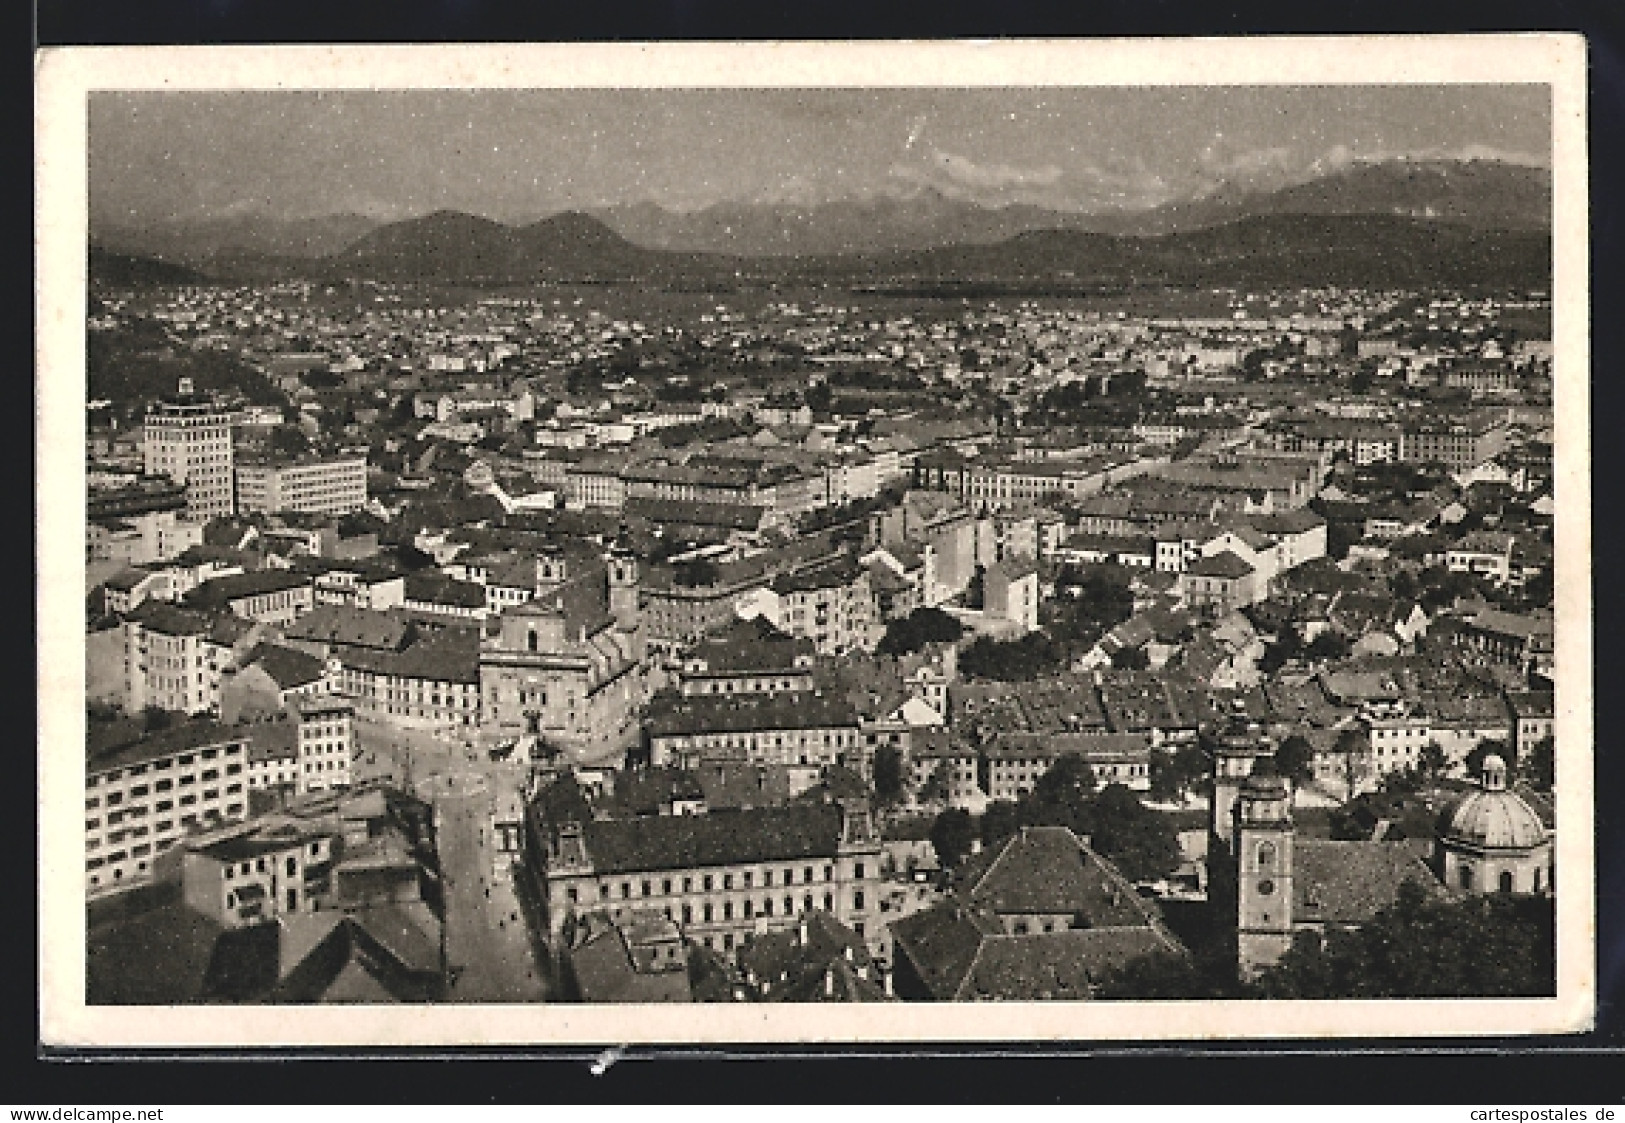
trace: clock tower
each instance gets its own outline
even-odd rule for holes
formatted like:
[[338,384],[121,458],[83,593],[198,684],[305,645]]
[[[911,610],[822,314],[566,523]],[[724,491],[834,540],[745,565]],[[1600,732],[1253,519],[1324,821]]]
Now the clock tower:
[[1234,849],[1238,804],[1242,789],[1260,758],[1273,758],[1274,747],[1258,722],[1250,719],[1238,699],[1233,711],[1207,735],[1207,749],[1212,760],[1213,774],[1210,827],[1212,835],[1228,849]]
[[1287,779],[1276,774],[1273,759],[1261,760],[1241,789],[1236,847],[1238,956],[1240,973],[1246,979],[1277,962],[1292,943],[1294,830],[1291,815],[1291,786]]

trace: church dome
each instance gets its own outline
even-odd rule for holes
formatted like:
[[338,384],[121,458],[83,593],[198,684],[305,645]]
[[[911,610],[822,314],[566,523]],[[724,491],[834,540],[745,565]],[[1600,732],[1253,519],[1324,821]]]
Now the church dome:
[[1529,850],[1546,840],[1546,832],[1538,815],[1520,795],[1506,788],[1506,764],[1499,755],[1489,754],[1482,764],[1481,789],[1465,797],[1449,814],[1440,838],[1447,844],[1454,843],[1487,850]]

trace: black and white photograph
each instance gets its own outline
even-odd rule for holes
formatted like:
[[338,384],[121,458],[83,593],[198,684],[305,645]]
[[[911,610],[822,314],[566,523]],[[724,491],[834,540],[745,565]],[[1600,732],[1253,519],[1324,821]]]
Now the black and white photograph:
[[1125,1038],[1579,1031],[1594,999],[1583,47],[1565,36],[1392,41],[164,49],[55,53],[41,68],[39,425],[42,1003],[57,1043],[402,1043]]

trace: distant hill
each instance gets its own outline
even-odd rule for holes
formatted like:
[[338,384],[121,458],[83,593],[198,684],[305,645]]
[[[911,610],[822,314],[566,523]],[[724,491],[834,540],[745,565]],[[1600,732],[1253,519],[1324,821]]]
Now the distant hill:
[[273,258],[317,259],[342,250],[379,225],[375,220],[357,214],[343,213],[306,218],[284,218],[258,213],[251,213],[129,226],[98,223],[94,232],[98,241],[110,249],[188,264],[207,266],[234,259]]
[[1277,190],[1256,193],[1228,186],[1206,197],[1141,210],[1119,209],[1082,213],[1024,205],[988,207],[949,198],[931,189],[912,197],[838,201],[814,206],[723,203],[692,213],[668,212],[650,202],[604,209],[594,213],[629,241],[648,248],[758,256],[815,256],[856,253],[907,252],[953,245],[993,245],[1030,230],[1068,230],[1125,235],[1151,235],[1193,231],[1265,215],[1402,215],[1443,219],[1487,229],[1544,229],[1550,224],[1551,182],[1549,171],[1492,161],[1404,160],[1361,164]]
[[632,279],[682,268],[683,258],[634,246],[598,220],[582,213],[566,212],[526,226],[511,226],[462,212],[443,210],[423,217],[381,226],[323,263],[323,272],[337,276],[360,276],[372,279],[423,279],[453,281],[608,280]]
[[1025,205],[993,208],[947,198],[932,189],[910,198],[879,197],[867,200],[845,200],[811,206],[722,203],[691,213],[668,212],[649,202],[599,210],[594,214],[628,240],[644,247],[692,252],[719,252],[748,257],[810,256],[916,250],[944,245],[996,243],[1030,229],[1060,228],[1087,218]]
[[1122,237],[1071,231],[1029,232],[993,247],[945,247],[893,260],[882,272],[941,281],[984,279],[1006,283],[1036,281],[1104,285],[1212,285],[1254,287],[1429,287],[1438,285],[1540,288],[1550,283],[1551,255],[1549,234],[1534,230],[1494,230],[1396,215],[1337,215],[1285,214],[1256,216],[1222,226],[1152,237]]
[[94,244],[89,247],[89,279],[92,286],[102,285],[119,288],[138,288],[163,285],[186,285],[206,283],[207,279],[202,273],[187,267],[142,256],[116,253]]

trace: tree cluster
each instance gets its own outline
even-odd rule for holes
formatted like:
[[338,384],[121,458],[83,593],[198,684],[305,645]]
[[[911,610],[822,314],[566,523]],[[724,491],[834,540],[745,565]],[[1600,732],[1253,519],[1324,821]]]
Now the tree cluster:
[[1323,939],[1316,933],[1301,933],[1279,963],[1259,978],[1256,992],[1262,997],[1282,999],[1433,997],[1532,997],[1555,994],[1554,911],[1551,899],[1493,895],[1446,901],[1430,900],[1416,882],[1405,883],[1395,903],[1358,930],[1333,930]]
[[957,641],[963,633],[963,626],[951,615],[935,607],[921,606],[905,617],[890,621],[877,648],[878,654],[893,656],[912,654],[933,643],[951,643]]
[[[1066,826],[1081,838],[1088,838],[1093,849],[1111,862],[1130,880],[1155,880],[1175,871],[1182,860],[1172,819],[1149,808],[1127,787],[1115,783],[1099,787],[1094,771],[1083,756],[1068,753],[1063,755],[1040,777],[1033,791],[1015,803],[995,802],[984,811],[979,832],[968,814],[955,808],[939,816],[948,850],[938,847],[939,860],[950,867],[961,862],[978,834],[985,847],[994,847],[1024,826]],[[938,836],[934,829],[932,839],[935,846]]]

